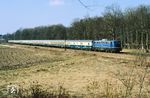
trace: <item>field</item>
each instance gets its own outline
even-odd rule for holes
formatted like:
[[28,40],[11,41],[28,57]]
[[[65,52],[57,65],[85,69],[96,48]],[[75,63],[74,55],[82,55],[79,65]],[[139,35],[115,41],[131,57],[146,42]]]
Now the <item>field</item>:
[[150,76],[149,63],[150,59],[149,54],[147,56],[138,54],[137,50],[124,50],[123,53],[113,53],[97,52],[89,51],[75,50],[71,50],[67,49],[66,52],[64,49],[54,48],[40,47],[20,45],[0,45],[0,82],[1,80],[0,87],[0,94],[5,94],[7,90],[7,85],[12,84],[17,85],[25,89],[29,88],[34,83],[42,85],[42,89],[56,88],[59,86],[63,86],[71,95],[84,96],[88,96],[88,98],[95,96],[122,96],[120,95],[127,96],[144,96],[147,98],[150,96]]

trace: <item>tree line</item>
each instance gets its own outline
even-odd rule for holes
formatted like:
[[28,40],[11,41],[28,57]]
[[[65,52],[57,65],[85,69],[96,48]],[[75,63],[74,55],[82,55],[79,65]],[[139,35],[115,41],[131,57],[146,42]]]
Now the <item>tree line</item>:
[[105,10],[101,16],[91,17],[86,17],[83,19],[77,19],[72,23],[70,27],[66,27],[61,24],[55,25],[45,26],[41,26],[33,28],[30,28],[20,29],[13,33],[4,35],[4,38],[8,40],[12,39],[19,40],[57,40],[63,39],[74,40],[87,40],[93,39],[91,40],[108,39],[114,39],[121,40],[122,44],[123,47],[130,48],[139,48],[146,49],[150,48],[150,6],[145,5],[141,5],[137,7],[133,8],[128,8],[123,11],[117,6],[116,5],[113,5],[106,7]]

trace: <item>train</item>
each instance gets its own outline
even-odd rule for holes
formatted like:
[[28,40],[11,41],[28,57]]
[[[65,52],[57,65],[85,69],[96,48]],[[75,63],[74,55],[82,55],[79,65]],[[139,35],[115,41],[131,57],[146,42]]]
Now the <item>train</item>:
[[108,52],[118,52],[122,51],[121,42],[122,41],[116,40],[111,40],[104,39],[100,40],[8,40],[8,43],[21,44],[28,45],[43,46],[53,47],[64,48],[78,49],[85,50],[101,51]]

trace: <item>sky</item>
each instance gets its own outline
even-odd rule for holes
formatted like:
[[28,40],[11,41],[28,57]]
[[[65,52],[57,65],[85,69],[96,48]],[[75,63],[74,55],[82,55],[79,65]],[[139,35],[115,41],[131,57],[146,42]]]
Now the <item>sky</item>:
[[21,28],[31,28],[39,26],[46,26],[56,24],[62,24],[66,26],[70,26],[72,22],[76,19],[81,19],[87,17],[101,16],[104,11],[105,7],[114,4],[119,5],[122,10],[123,8],[123,10],[130,7],[132,8],[142,4],[149,5],[150,5],[150,0],[80,0],[83,1],[85,5],[87,5],[91,6],[90,9],[86,9],[78,0],[0,0],[0,34],[12,33]]

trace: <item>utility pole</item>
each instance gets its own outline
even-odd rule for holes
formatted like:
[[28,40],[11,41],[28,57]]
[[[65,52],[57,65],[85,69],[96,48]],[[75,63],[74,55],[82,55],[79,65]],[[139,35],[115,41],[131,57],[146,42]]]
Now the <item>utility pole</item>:
[[14,36],[14,41],[15,39],[15,33],[13,34]]
[[113,28],[113,40],[116,40],[116,30],[117,29]]
[[66,45],[67,35],[67,29],[66,29],[64,37],[65,39],[65,51],[67,50],[66,47],[67,49]]
[[22,33],[20,31],[20,41],[22,38]]

